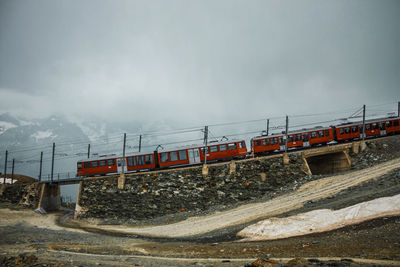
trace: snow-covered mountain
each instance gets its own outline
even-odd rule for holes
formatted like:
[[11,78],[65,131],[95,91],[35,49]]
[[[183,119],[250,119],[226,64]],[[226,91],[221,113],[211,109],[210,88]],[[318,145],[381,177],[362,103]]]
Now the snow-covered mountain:
[[153,152],[159,144],[165,149],[182,145],[177,142],[184,140],[191,140],[195,138],[201,138],[202,133],[200,132],[186,136],[185,134],[171,135],[174,129],[180,128],[177,123],[157,120],[145,122],[133,121],[129,123],[113,122],[106,122],[100,119],[84,120],[76,119],[72,120],[62,116],[51,116],[43,119],[31,119],[21,118],[7,113],[0,115],[0,172],[4,172],[5,151],[8,150],[7,173],[11,173],[11,161],[15,158],[15,173],[37,177],[39,173],[40,152],[44,153],[42,172],[45,176],[51,172],[51,166],[52,144],[55,143],[55,164],[54,173],[64,175],[68,172],[71,177],[76,174],[76,162],[81,159],[87,158],[88,144],[91,144],[90,153],[91,158],[101,155],[114,154],[122,154],[123,144],[123,134],[127,132],[126,154],[138,152],[139,144],[139,134],[143,134],[141,146],[141,152]]

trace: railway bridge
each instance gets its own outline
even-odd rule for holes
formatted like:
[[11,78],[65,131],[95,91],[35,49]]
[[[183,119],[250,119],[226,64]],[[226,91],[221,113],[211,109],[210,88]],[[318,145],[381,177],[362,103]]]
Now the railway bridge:
[[[343,171],[350,168],[351,164],[350,158],[347,151],[351,149],[356,153],[365,148],[365,142],[361,141],[351,143],[328,146],[316,147],[301,151],[295,150],[285,154],[269,156],[265,156],[265,158],[274,157],[282,157],[283,163],[289,164],[289,154],[294,153],[301,153],[304,163],[304,171],[309,175],[329,174]],[[38,208],[47,211],[51,211],[58,210],[61,206],[60,185],[77,184],[82,182],[83,178],[70,174],[56,174],[54,178],[46,177],[38,182],[39,197]],[[110,175],[109,178],[114,178],[119,177],[119,175]],[[253,159],[245,159],[248,161],[259,159],[257,158]],[[171,170],[166,170],[172,172],[176,170],[173,169]],[[197,168],[202,168],[202,166],[197,166]],[[7,185],[1,185],[4,187]]]

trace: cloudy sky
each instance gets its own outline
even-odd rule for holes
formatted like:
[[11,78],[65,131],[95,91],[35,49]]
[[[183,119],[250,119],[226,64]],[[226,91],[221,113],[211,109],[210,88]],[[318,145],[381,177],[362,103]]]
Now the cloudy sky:
[[0,0],[0,112],[9,112],[25,116],[44,117],[53,114],[64,114],[71,117],[99,117],[106,121],[117,120],[124,121],[170,119],[203,125],[207,123],[253,119],[290,114],[318,113],[377,103],[394,103],[400,100],[400,1],[338,0],[331,1],[309,0],[278,1],[192,0],[128,1],[82,0],[78,1],[56,0]]

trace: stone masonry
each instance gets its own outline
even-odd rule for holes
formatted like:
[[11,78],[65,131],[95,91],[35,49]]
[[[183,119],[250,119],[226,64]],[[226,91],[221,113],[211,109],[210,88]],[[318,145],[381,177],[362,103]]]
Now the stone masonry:
[[203,175],[201,166],[176,170],[161,171],[150,173],[145,173],[130,175],[126,175],[124,189],[118,189],[118,176],[86,179],[82,182],[79,203],[81,212],[77,218],[105,218],[111,222],[134,222],[144,220],[153,219],[157,217],[186,212],[191,212],[197,214],[208,211],[212,207],[218,206],[222,208],[227,205],[231,205],[259,199],[278,190],[305,177],[306,173],[300,153],[290,154],[290,161],[288,165],[283,164],[282,156],[270,158],[260,158],[208,166],[208,175]]

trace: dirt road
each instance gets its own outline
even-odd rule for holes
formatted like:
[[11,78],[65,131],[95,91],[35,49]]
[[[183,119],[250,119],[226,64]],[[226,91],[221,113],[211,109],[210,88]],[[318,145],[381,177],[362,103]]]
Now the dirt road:
[[332,196],[347,188],[357,185],[369,180],[378,178],[383,175],[395,169],[400,168],[400,159],[395,159],[370,168],[330,177],[310,182],[289,194],[281,196],[266,202],[253,204],[247,204],[231,210],[216,213],[206,216],[189,218],[180,222],[167,225],[152,226],[146,227],[134,227],[107,225],[100,225],[96,226],[86,225],[83,227],[100,229],[105,231],[151,237],[170,238],[182,238],[201,235],[216,230],[234,226],[284,213],[301,207],[309,201],[314,201]]

